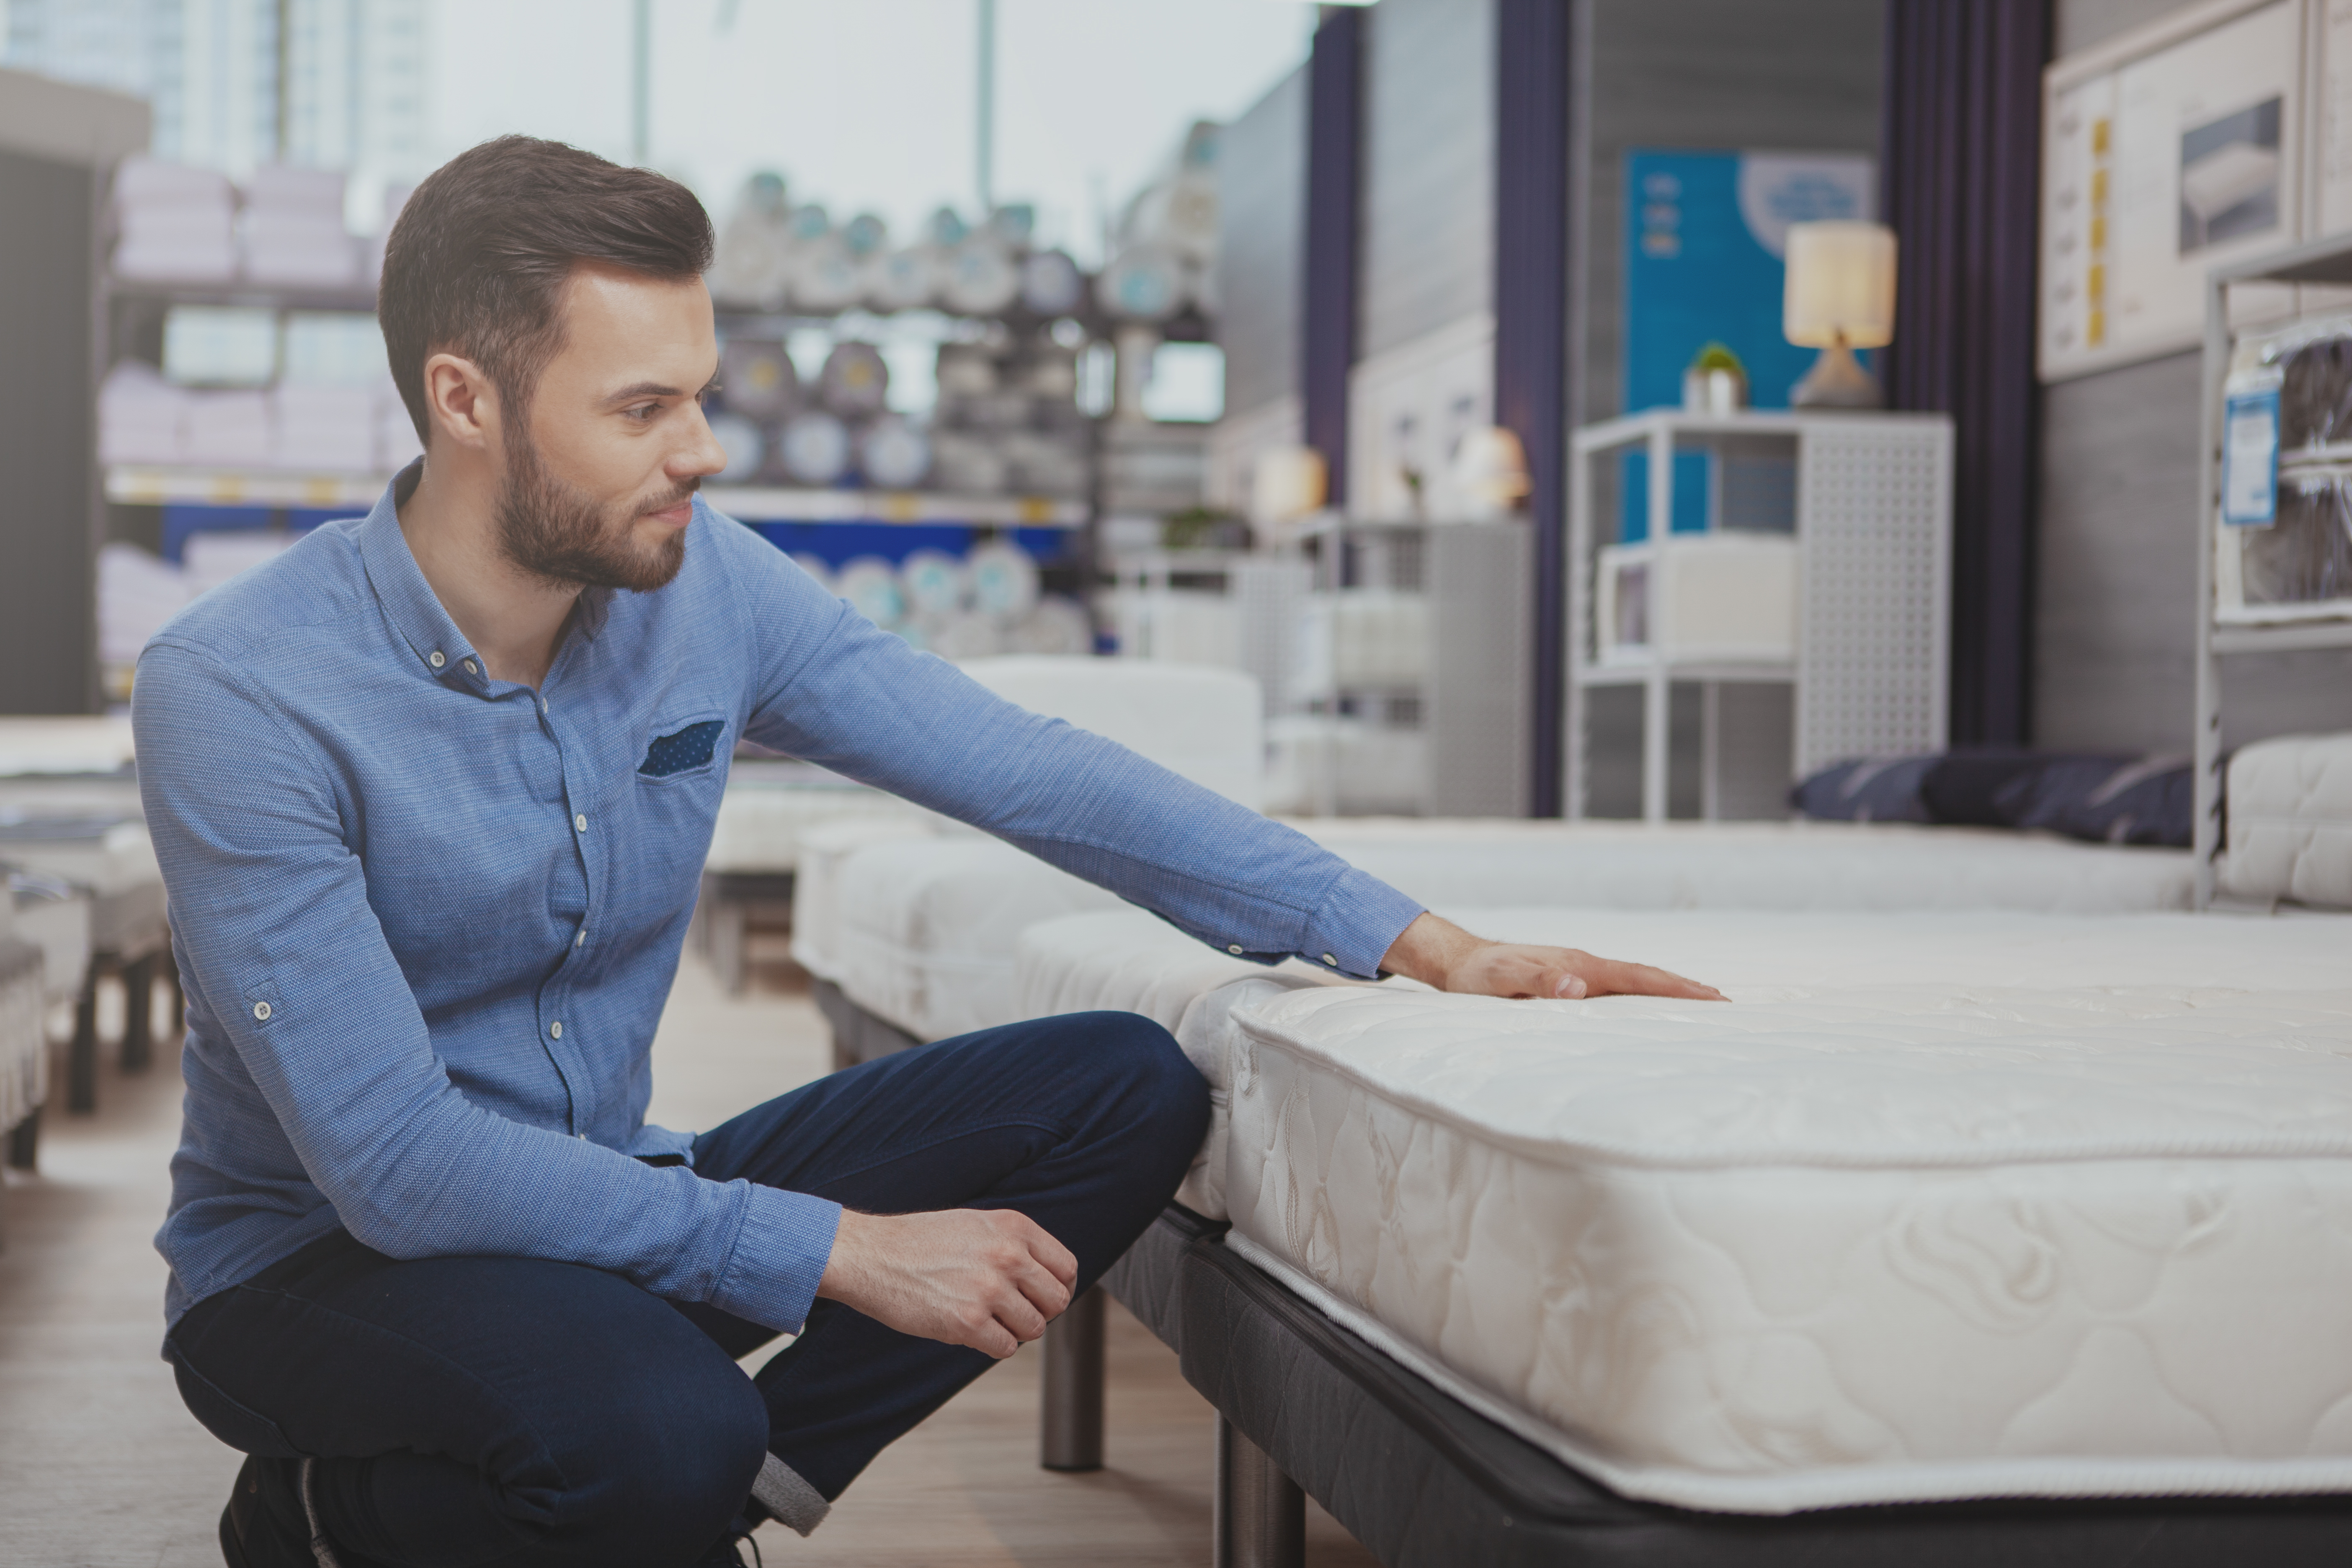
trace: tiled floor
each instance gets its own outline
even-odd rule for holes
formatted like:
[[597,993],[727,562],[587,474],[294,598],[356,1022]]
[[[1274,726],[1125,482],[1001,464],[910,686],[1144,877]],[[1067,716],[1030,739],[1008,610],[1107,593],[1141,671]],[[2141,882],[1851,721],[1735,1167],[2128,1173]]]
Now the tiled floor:
[[[157,1352],[163,1270],[149,1242],[163,1208],[179,1105],[175,1055],[168,1047],[142,1079],[106,1078],[98,1117],[50,1119],[38,1176],[10,1175],[0,1212],[7,1227],[0,1262],[0,1563],[11,1568],[210,1568],[219,1563],[214,1524],[237,1460],[185,1415]],[[766,1561],[782,1566],[1179,1565],[1208,1563],[1213,1413],[1178,1375],[1172,1354],[1123,1312],[1113,1310],[1108,1467],[1093,1476],[1055,1475],[1035,1466],[1036,1359],[1028,1352],[992,1372],[879,1459],[808,1542],[772,1526],[760,1538]],[[704,1127],[824,1071],[828,1058],[824,1025],[770,938],[755,938],[753,988],[740,999],[723,995],[697,959],[685,963],[656,1040],[654,1120],[668,1126]],[[1308,1561],[1321,1568],[1357,1568],[1373,1560],[1311,1505]]]

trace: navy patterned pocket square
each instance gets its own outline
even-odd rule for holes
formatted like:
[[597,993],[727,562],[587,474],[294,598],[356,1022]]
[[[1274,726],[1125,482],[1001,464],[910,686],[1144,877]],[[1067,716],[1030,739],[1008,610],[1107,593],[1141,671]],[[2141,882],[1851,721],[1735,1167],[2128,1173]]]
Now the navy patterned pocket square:
[[725,728],[725,721],[709,721],[693,724],[675,733],[654,740],[638,771],[642,775],[661,777],[699,767],[711,761],[717,743]]

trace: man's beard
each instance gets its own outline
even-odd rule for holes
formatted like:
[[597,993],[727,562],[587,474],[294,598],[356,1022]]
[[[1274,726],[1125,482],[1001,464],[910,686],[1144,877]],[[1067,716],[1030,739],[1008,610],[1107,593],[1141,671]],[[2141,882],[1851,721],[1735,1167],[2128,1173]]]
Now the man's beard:
[[666,586],[681,570],[685,550],[685,531],[676,530],[659,545],[648,550],[632,538],[631,526],[638,516],[688,500],[698,489],[699,479],[690,479],[669,494],[648,502],[633,500],[616,508],[602,507],[548,471],[535,447],[525,437],[507,443],[507,471],[495,509],[500,549],[518,568],[551,583],[649,592]]

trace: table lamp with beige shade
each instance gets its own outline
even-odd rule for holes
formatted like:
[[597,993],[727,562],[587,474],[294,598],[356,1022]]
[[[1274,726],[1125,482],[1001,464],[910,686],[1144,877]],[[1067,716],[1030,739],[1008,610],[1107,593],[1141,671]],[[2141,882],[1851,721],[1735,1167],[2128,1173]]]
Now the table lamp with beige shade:
[[1790,392],[1791,405],[1798,408],[1877,408],[1885,398],[1877,381],[1854,359],[1853,350],[1882,347],[1892,340],[1896,281],[1896,239],[1885,225],[1851,220],[1791,224],[1787,233],[1785,255],[1784,335],[1792,344],[1822,348],[1820,358]]

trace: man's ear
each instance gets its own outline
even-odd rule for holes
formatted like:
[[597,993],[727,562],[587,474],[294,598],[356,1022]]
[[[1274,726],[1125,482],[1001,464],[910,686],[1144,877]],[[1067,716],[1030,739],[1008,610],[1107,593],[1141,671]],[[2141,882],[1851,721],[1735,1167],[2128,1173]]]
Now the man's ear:
[[445,351],[429,356],[424,368],[424,389],[429,424],[458,447],[478,451],[490,449],[498,440],[499,411],[495,387],[478,363]]

